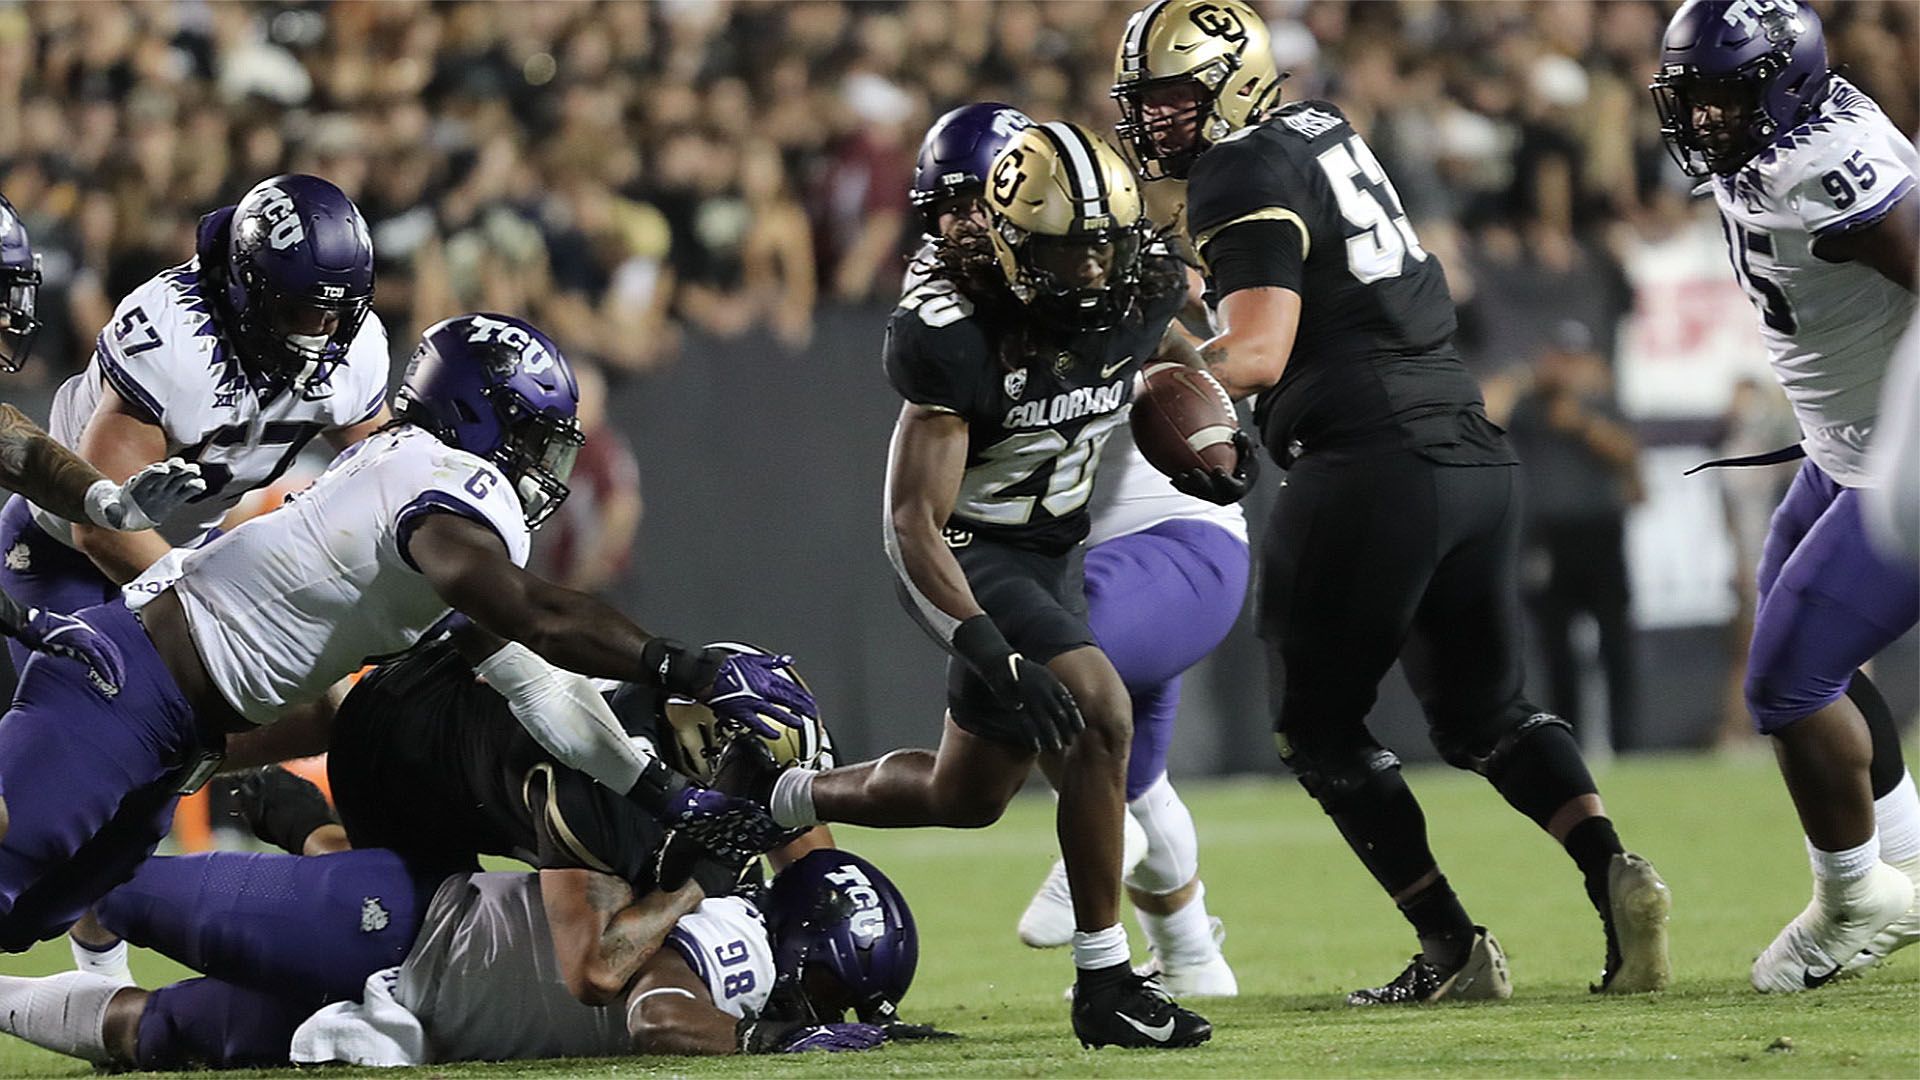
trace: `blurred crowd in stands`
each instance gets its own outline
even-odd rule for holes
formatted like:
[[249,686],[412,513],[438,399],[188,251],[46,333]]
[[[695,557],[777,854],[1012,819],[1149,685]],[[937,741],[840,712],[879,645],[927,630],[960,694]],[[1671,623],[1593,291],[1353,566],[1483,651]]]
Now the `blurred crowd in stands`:
[[[119,294],[189,252],[195,218],[278,170],[324,173],[358,199],[373,223],[380,263],[379,306],[402,349],[419,327],[448,312],[479,307],[522,312],[615,373],[644,370],[681,356],[686,334],[731,337],[762,330],[777,351],[805,348],[817,303],[890,298],[914,231],[904,195],[919,134],[938,113],[966,100],[1003,99],[1038,115],[1109,126],[1111,60],[1131,3],[1008,2],[438,2],[394,0],[343,3],[35,2],[0,8],[0,187],[21,209],[46,260],[48,329],[39,379],[79,367]],[[1496,369],[1528,359],[1560,318],[1578,318],[1606,340],[1621,302],[1609,229],[1652,226],[1684,212],[1685,187],[1664,158],[1646,91],[1668,5],[1644,1],[1264,2],[1292,98],[1323,95],[1339,103],[1370,138],[1466,305],[1468,354]],[[1824,4],[1835,61],[1910,131],[1915,128],[1915,5],[1848,0]],[[1508,319],[1548,298],[1558,318]]]

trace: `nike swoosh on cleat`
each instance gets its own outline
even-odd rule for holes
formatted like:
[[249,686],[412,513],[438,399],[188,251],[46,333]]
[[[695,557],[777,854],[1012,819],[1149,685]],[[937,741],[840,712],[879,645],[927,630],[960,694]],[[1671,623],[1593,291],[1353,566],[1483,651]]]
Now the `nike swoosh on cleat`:
[[1115,1013],[1119,1018],[1149,1038],[1157,1042],[1166,1042],[1171,1036],[1174,1030],[1175,1024],[1172,1018],[1160,1025],[1156,1026],[1149,1026],[1123,1013]]
[[1816,973],[1811,967],[1803,968],[1803,983],[1806,989],[1816,989],[1828,983],[1838,976],[1841,970],[1840,965],[1836,965],[1825,973]]

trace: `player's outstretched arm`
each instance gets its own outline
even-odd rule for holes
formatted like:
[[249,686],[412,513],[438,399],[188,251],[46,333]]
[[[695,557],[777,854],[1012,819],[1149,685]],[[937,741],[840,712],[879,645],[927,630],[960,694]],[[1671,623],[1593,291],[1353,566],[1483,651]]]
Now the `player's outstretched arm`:
[[717,1056],[721,1055],[873,1049],[887,1040],[886,1028],[863,1023],[822,1023],[754,1018],[738,1019],[714,1006],[709,988],[676,951],[660,949],[643,970],[627,999],[628,1028],[636,1054]]
[[1062,749],[1085,725],[1071,694],[1049,669],[1016,653],[973,595],[963,571],[942,538],[965,473],[968,444],[968,422],[953,413],[907,403],[897,422],[889,458],[887,482],[886,548],[914,614],[927,632],[981,676],[1005,705],[1018,709],[1027,723],[1032,748],[1039,752]]
[[12,405],[0,403],[0,486],[18,492],[40,507],[71,521],[121,531],[147,529],[205,488],[198,466],[172,458],[137,471],[125,484],[115,483],[79,456],[66,449]]
[[1892,209],[1872,223],[1859,228],[1818,237],[1813,244],[1813,254],[1829,262],[1856,261],[1869,266],[1888,279],[1912,292],[1920,292],[1917,283],[1920,271],[1920,209],[1916,205],[1920,201],[1910,190]]
[[[168,456],[165,432],[133,411],[111,385],[106,385],[79,442],[79,456],[110,480],[126,481]],[[150,529],[127,532],[104,526],[77,523],[73,529],[75,543],[107,577],[119,584],[132,580],[172,549],[168,541]],[[85,517],[72,519],[84,523]]]
[[690,883],[673,892],[654,891],[636,899],[631,887],[618,877],[590,869],[542,869],[540,873],[541,894],[558,964],[570,993],[586,1005],[601,1006],[619,1002],[651,958],[659,951],[680,917],[697,908],[704,895],[698,885]]

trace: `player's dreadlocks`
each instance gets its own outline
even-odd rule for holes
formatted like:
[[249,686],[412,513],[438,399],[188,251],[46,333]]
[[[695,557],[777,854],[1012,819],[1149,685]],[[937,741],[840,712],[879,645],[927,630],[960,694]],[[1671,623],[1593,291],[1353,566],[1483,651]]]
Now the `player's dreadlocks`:
[[[932,279],[950,280],[985,317],[984,324],[998,333],[998,352],[1006,370],[1018,370],[1038,356],[1054,352],[1058,332],[1031,317],[1007,283],[986,229],[972,221],[957,221],[948,234],[935,239],[927,252],[917,257],[912,267]],[[1166,242],[1174,230],[1169,226],[1154,230],[1147,239],[1128,319],[1168,296],[1185,291],[1187,279],[1183,262],[1171,255],[1154,253],[1176,250]]]

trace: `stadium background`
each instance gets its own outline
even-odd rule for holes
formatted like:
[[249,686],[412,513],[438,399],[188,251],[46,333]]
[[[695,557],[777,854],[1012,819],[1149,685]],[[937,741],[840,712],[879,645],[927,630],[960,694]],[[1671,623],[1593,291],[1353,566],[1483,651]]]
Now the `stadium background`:
[[[36,3],[0,8],[0,187],[21,211],[45,260],[44,333],[33,364],[6,393],[40,419],[59,380],[81,367],[120,295],[190,252],[194,219],[277,171],[318,172],[356,197],[374,227],[380,311],[400,365],[421,327],[471,308],[521,313],[553,333],[575,363],[605,374],[602,476],[554,544],[576,549],[638,506],[631,463],[637,461],[645,508],[631,555],[602,551],[582,577],[649,627],[684,638],[740,637],[797,653],[845,752],[932,742],[942,701],[941,656],[898,608],[878,533],[884,446],[898,405],[878,365],[879,333],[917,227],[905,199],[914,148],[929,120],[954,104],[989,98],[1108,129],[1111,55],[1129,3],[724,3],[436,3],[387,0],[359,3]],[[1739,591],[1755,521],[1790,473],[1680,476],[1685,467],[1782,423],[1747,301],[1729,271],[1717,223],[1662,151],[1645,89],[1668,5],[1640,3],[1266,2],[1289,98],[1331,97],[1370,139],[1462,304],[1462,347],[1498,414],[1525,389],[1538,354],[1580,324],[1644,445],[1628,538],[1640,672],[1639,745],[1706,746],[1738,733]],[[1263,669],[1244,625],[1189,682],[1175,775],[1272,770]],[[1853,1],[1819,6],[1837,68],[1880,100],[1903,131],[1920,125],[1915,69],[1920,23],[1912,4]],[[1412,758],[1429,753],[1412,700],[1396,677],[1384,695],[1375,730]],[[1904,717],[1917,708],[1912,639],[1888,656],[1881,681]],[[546,551],[549,566],[579,571],[580,551]],[[1273,472],[1250,505],[1257,542]]]

